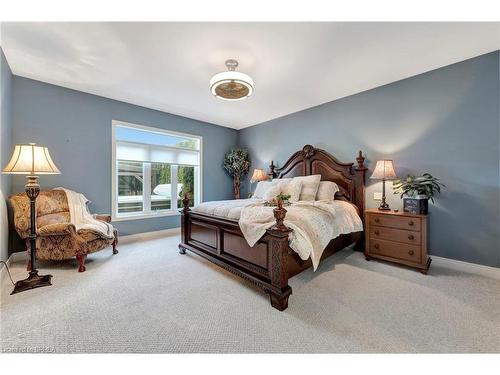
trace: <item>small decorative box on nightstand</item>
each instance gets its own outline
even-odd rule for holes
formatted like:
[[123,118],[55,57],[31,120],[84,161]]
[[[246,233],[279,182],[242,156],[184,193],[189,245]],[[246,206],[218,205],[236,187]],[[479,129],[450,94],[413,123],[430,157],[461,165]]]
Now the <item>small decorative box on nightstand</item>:
[[422,215],[412,214],[405,212],[383,211],[376,209],[370,209],[365,211],[366,239],[365,256],[367,260],[374,258],[394,262],[419,269],[423,274],[427,274],[431,261],[427,253],[427,227],[428,215]]

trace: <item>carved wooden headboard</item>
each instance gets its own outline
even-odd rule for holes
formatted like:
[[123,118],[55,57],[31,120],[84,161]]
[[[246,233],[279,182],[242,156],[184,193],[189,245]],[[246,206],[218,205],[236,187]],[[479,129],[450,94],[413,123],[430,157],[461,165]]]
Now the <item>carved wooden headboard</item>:
[[346,200],[351,202],[358,207],[361,218],[364,218],[365,200],[365,176],[367,168],[364,165],[364,157],[361,150],[356,158],[357,164],[355,168],[353,163],[344,163],[340,162],[331,154],[321,149],[318,149],[310,145],[305,145],[302,150],[296,152],[285,162],[281,168],[276,168],[273,162],[271,163],[269,173],[273,178],[280,178],[312,175],[319,174],[322,176],[321,181],[333,181],[338,185],[340,190],[336,195],[336,199]]

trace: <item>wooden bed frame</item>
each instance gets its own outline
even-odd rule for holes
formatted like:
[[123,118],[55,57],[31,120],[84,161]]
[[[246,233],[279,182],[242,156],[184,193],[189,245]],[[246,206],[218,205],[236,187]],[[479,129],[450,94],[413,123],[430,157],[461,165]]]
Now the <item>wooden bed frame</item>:
[[[225,218],[193,212],[189,208],[189,199],[184,197],[181,221],[181,242],[178,246],[182,255],[188,250],[249,281],[270,295],[271,305],[281,311],[288,307],[288,299],[293,290],[288,284],[288,279],[308,268],[312,265],[311,260],[304,261],[288,246],[288,236],[291,230],[282,224],[287,210],[281,207],[274,209],[274,215],[277,221],[253,247],[249,246],[243,236],[237,221]],[[326,151],[306,145],[302,150],[295,152],[281,168],[276,168],[271,162],[269,175],[279,178],[320,174],[323,181],[334,181],[340,189],[335,198],[351,202],[357,207],[360,216],[363,220],[365,207],[365,174],[364,157],[360,150],[356,160],[358,164],[354,167],[354,163],[342,163]],[[322,255],[322,259],[354,243],[361,248],[365,233],[359,232],[340,236],[331,241]]]

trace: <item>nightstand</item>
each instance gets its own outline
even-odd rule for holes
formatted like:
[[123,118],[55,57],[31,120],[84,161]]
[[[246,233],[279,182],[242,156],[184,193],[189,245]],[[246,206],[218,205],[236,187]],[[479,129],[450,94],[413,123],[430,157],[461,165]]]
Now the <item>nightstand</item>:
[[428,242],[427,233],[428,215],[417,215],[404,212],[382,211],[376,209],[365,210],[366,241],[365,256],[368,261],[374,258],[401,264],[419,269],[422,274],[427,274],[431,261],[427,253],[427,246]]

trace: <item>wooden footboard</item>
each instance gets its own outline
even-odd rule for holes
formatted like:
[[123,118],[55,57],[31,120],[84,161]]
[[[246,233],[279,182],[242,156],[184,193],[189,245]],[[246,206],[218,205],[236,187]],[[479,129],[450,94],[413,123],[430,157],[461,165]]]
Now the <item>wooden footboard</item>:
[[[240,229],[237,221],[192,212],[186,205],[182,211],[181,224],[181,234],[182,242],[178,245],[182,255],[188,250],[197,254],[231,272],[249,281],[270,295],[271,305],[281,311],[287,308],[289,295],[293,292],[288,283],[288,273],[287,260],[289,255],[288,236],[291,230],[282,224],[286,211],[283,207],[275,209],[275,216],[278,215],[277,224],[267,230],[266,234],[252,247],[248,245]],[[186,201],[187,206],[190,201]]]

